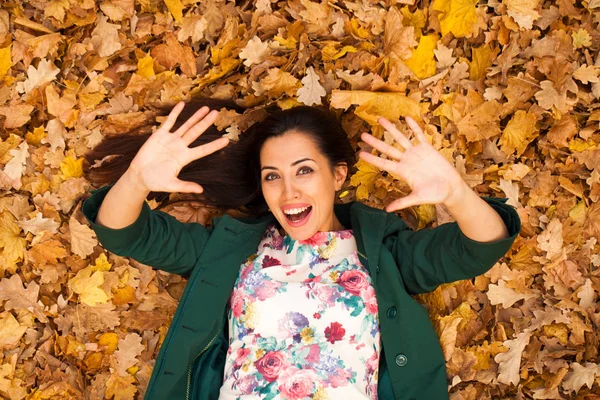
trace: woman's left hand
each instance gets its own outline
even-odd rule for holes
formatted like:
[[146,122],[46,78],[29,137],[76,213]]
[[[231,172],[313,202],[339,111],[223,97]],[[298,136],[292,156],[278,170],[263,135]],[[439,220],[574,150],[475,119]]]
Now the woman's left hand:
[[406,151],[402,151],[389,145],[367,133],[363,133],[361,137],[365,142],[391,158],[386,160],[363,151],[359,152],[359,157],[368,163],[401,177],[411,188],[411,194],[403,198],[395,200],[386,206],[386,211],[390,212],[419,204],[432,204],[443,203],[448,205],[457,203],[469,187],[452,164],[433,147],[427,140],[423,132],[415,120],[407,116],[406,120],[408,125],[416,135],[418,142],[415,146],[389,121],[381,116],[378,121]]

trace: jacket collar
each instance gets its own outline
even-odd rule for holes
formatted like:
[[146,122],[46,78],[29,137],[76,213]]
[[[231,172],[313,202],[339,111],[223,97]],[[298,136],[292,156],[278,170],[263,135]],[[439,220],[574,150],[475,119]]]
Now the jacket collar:
[[[374,276],[374,269],[378,265],[379,259],[379,248],[383,242],[386,218],[386,212],[363,204],[355,201],[348,203],[334,205],[334,211],[341,224],[347,229],[353,229],[358,251],[366,255],[371,275]],[[277,219],[270,213],[264,216],[256,218],[251,217],[245,218],[235,218],[226,214],[221,217],[215,217],[214,223],[222,218],[221,224],[225,224],[225,229],[232,233],[241,240],[253,234],[257,235],[262,234],[270,223]]]

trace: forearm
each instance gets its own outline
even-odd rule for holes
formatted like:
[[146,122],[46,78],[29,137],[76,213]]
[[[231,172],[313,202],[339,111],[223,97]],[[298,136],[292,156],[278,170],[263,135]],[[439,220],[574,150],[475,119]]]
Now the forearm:
[[469,187],[465,182],[461,190],[456,191],[457,195],[453,198],[443,203],[449,212],[457,222],[464,235],[473,240],[481,242],[490,242],[509,237],[509,232],[504,222],[498,213]]
[[140,187],[140,183],[135,174],[132,170],[128,169],[108,192],[105,197],[98,212],[96,223],[103,226],[114,229],[120,229],[128,226],[135,222],[140,214],[143,204],[149,192]]

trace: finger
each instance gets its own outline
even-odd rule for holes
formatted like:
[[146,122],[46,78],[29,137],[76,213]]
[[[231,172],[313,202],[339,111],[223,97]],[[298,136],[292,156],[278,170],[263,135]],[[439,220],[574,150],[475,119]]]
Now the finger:
[[219,111],[215,110],[211,110],[202,120],[197,123],[191,128],[184,133],[181,137],[185,142],[188,145],[192,143],[195,140],[213,124],[218,117]]
[[383,153],[395,159],[400,160],[403,156],[402,152],[398,149],[380,140],[365,132],[360,136],[365,142],[378,150]]
[[173,134],[178,136],[182,136],[186,132],[205,116],[210,110],[208,106],[203,106],[198,110],[178,129]]
[[190,161],[204,157],[217,151],[223,148],[229,144],[229,139],[225,137],[221,137],[221,138],[200,146],[195,147],[190,149]]
[[422,204],[415,195],[410,195],[393,201],[389,204],[385,208],[387,212],[391,212],[417,205]]
[[163,130],[169,133],[171,129],[174,125],[179,115],[183,109],[185,105],[186,104],[182,101],[175,106],[169,114],[167,118],[164,122],[161,128]]
[[197,193],[199,194],[203,192],[203,187],[196,183],[188,181],[183,181],[178,179],[173,181],[171,185],[172,189],[172,192],[189,193]]
[[391,133],[394,138],[403,148],[407,150],[413,147],[410,141],[389,121],[383,117],[379,117],[378,121],[387,131]]
[[387,160],[373,155],[363,151],[359,152],[359,157],[371,164],[381,169],[385,170],[389,172],[395,172],[396,167],[397,163],[391,160]]
[[412,117],[409,116],[405,117],[405,118],[408,125],[416,135],[419,141],[425,143],[429,143],[426,138],[423,131],[416,121],[412,118]]

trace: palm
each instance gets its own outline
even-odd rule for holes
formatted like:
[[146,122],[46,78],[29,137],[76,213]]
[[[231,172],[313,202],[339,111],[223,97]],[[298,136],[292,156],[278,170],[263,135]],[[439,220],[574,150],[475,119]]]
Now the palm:
[[406,151],[401,151],[365,133],[362,137],[367,143],[388,156],[388,160],[363,152],[358,155],[368,162],[376,166],[400,177],[411,187],[411,195],[391,203],[385,208],[389,211],[405,208],[414,205],[443,203],[452,198],[456,191],[463,189],[464,181],[453,165],[440,154],[434,147],[429,144],[420,128],[413,119],[407,116],[407,121],[419,140],[414,145],[385,118],[380,118],[380,122],[394,137]]
[[179,114],[183,108],[184,103],[179,103],[171,112],[164,124],[153,133],[139,150],[130,165],[143,186],[149,191],[174,192],[191,192],[200,193],[204,190],[197,183],[181,181],[177,177],[184,166],[196,159],[201,158],[226,146],[229,142],[227,138],[220,138],[206,144],[192,148],[187,147],[195,140],[214,122],[219,113],[214,110],[209,113],[208,107],[203,107],[199,110],[176,131],[172,133],[168,132],[174,125]]

